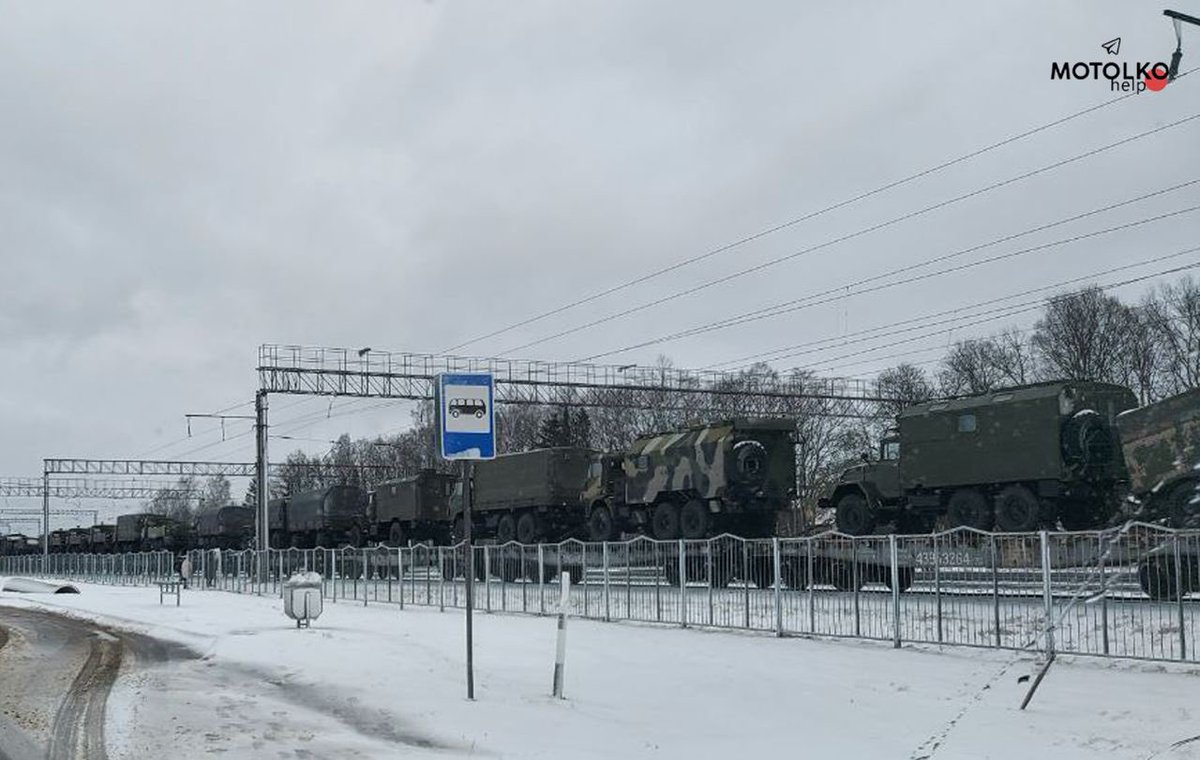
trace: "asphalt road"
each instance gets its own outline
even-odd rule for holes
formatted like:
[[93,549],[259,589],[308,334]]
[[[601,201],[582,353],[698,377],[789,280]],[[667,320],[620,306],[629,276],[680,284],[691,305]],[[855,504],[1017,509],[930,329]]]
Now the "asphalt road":
[[131,633],[110,629],[98,624],[35,610],[0,607],[0,760],[104,760],[107,756],[105,744],[105,710],[108,696],[119,673],[126,670],[193,656],[185,649]]

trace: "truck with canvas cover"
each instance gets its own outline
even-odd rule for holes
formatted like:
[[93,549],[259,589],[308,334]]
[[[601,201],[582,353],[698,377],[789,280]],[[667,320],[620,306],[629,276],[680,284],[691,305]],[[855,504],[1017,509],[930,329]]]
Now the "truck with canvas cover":
[[1198,467],[1200,463],[1200,389],[1194,389],[1170,398],[1122,413],[1116,418],[1123,452],[1130,479],[1130,492],[1140,508],[1135,516],[1140,519],[1164,519],[1169,526],[1179,528],[1200,528],[1200,505],[1197,501]]
[[431,540],[442,543],[449,539],[450,499],[454,493],[457,480],[453,475],[426,468],[415,476],[379,483],[371,494],[371,511],[374,534],[390,546],[399,547],[406,546],[410,540],[420,541]]
[[143,529],[146,522],[152,515],[145,513],[130,513],[118,515],[116,534],[117,551],[124,552],[136,551],[140,550],[143,537]]
[[1133,393],[1123,386],[1095,382],[1055,381],[998,390],[988,394],[916,404],[900,412],[897,431],[882,442],[879,459],[849,467],[819,505],[835,507],[838,530],[853,535],[871,534],[879,523],[893,522],[900,531],[926,530],[943,515],[950,526],[965,526],[982,530],[1031,531],[1060,524],[1069,531],[1103,525],[1117,510],[1128,477],[1114,421],[1120,413],[1137,406]]
[[196,536],[196,542],[199,548],[241,549],[249,547],[252,541],[255,517],[253,508],[228,504],[227,506],[205,510],[197,514],[194,520],[194,529]]
[[[494,459],[475,462],[473,468],[473,535],[482,538],[493,538],[502,543],[513,541],[531,543],[568,537],[582,528],[584,517],[581,495],[588,476],[589,466],[599,453],[590,449],[577,447],[555,447],[499,456]],[[456,488],[451,504],[454,540],[460,540],[463,535],[461,488]]]
[[82,527],[71,528],[67,532],[67,541],[66,550],[71,553],[84,553],[90,551],[91,537],[91,529]]
[[593,465],[585,498],[588,508],[588,535],[593,540],[609,540],[622,531],[646,530],[659,539],[703,538],[730,531],[747,537],[771,536],[778,511],[789,507],[796,494],[795,421],[771,419],[732,419],[641,437],[625,450]]
[[177,550],[187,547],[190,543],[189,529],[187,525],[175,519],[160,515],[147,515],[143,527],[142,548],[147,551],[168,550]]
[[365,492],[356,486],[338,485],[304,492],[289,496],[285,505],[286,522],[292,546],[311,547],[362,546],[367,530],[367,497]]

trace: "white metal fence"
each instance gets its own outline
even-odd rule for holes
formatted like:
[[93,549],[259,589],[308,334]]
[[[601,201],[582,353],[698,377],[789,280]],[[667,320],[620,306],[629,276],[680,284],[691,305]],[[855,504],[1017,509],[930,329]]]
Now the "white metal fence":
[[[815,537],[748,540],[728,536],[702,541],[657,541],[643,537],[624,542],[475,546],[476,604],[482,611],[554,614],[558,591],[552,582],[566,571],[575,583],[571,614],[598,620],[627,620],[686,626],[756,630],[783,635],[814,635],[1001,648],[1165,660],[1200,661],[1196,640],[1200,605],[1200,533],[1132,523],[1118,530],[1072,533],[993,534],[964,529],[928,535],[852,537],[830,532]],[[466,548],[416,545],[407,548],[244,550],[194,550],[188,554],[194,586],[254,594],[281,594],[283,580],[297,570],[313,570],[324,575],[323,593],[330,602],[432,606],[442,609],[464,607]],[[39,575],[116,584],[144,584],[177,577],[183,556],[164,553],[65,555],[0,557],[0,575]]]

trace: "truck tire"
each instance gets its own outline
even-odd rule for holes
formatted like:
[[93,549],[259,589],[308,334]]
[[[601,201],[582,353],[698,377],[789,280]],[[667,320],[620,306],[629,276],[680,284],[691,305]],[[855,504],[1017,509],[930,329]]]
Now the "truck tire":
[[784,585],[788,588],[794,590],[802,590],[808,586],[807,579],[808,570],[806,557],[788,557],[782,559],[780,571]]
[[954,492],[950,498],[947,511],[951,527],[968,527],[983,531],[991,530],[994,517],[993,511],[985,497],[977,491],[972,489],[961,489]]
[[354,548],[360,548],[363,544],[363,536],[361,528],[358,526],[352,526],[347,532],[347,545]]
[[396,547],[404,547],[406,542],[405,531],[399,521],[394,521],[389,525],[388,540],[389,546]]
[[680,535],[680,519],[678,506],[671,502],[665,501],[656,505],[652,517],[652,528],[655,538],[662,540],[678,539]]
[[850,535],[857,536],[870,534],[875,529],[875,514],[862,494],[855,492],[849,492],[840,497],[836,505],[835,523],[838,530],[843,533]]
[[538,521],[534,514],[527,512],[518,517],[516,528],[516,537],[518,542],[524,544],[535,544],[539,535],[539,528]]
[[706,504],[698,499],[693,499],[685,503],[679,512],[679,531],[683,538],[690,539],[701,539],[707,537],[710,520],[710,515]]
[[588,517],[588,534],[591,541],[603,542],[612,540],[614,533],[614,522],[610,509],[605,505],[601,504],[593,507]]
[[496,538],[502,545],[516,540],[516,520],[511,513],[502,515],[497,524],[496,533]]
[[995,522],[998,529],[1004,532],[1028,532],[1037,530],[1041,523],[1041,505],[1037,498],[1028,488],[1018,485],[1012,485],[1003,489],[995,499]]

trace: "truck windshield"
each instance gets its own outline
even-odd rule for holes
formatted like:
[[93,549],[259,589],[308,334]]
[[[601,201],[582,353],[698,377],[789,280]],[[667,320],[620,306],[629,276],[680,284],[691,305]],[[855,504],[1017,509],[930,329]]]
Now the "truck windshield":
[[885,461],[895,461],[899,459],[900,443],[898,440],[888,440],[881,443],[881,459]]

